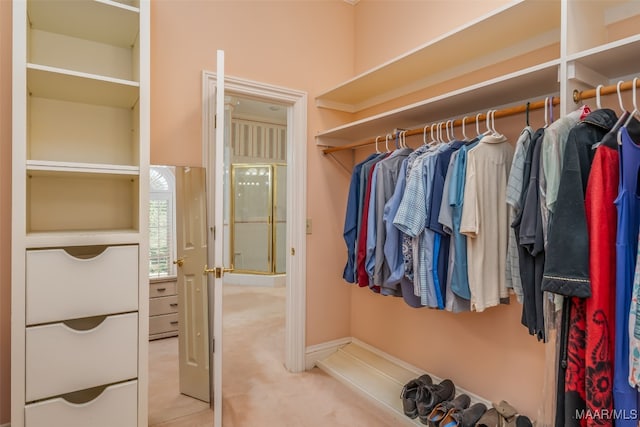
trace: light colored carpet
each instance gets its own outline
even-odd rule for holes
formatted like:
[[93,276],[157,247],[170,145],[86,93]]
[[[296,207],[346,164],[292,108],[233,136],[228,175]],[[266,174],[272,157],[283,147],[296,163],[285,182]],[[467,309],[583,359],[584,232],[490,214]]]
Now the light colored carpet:
[[[223,427],[248,427],[252,426],[275,427],[392,427],[397,425],[388,414],[315,367],[311,371],[295,374],[287,372],[283,365],[284,349],[285,288],[278,288],[224,285]],[[169,422],[159,423],[153,427],[212,427],[213,419],[211,410],[194,410],[193,415],[180,417]],[[175,364],[177,370],[177,338],[160,341],[175,340]],[[173,390],[177,390],[177,371],[176,384]]]

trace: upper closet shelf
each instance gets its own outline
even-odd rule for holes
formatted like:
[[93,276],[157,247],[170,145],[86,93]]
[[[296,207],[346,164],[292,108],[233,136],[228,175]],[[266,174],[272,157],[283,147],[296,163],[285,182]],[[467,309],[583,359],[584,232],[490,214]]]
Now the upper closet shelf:
[[[406,129],[413,128],[445,119],[461,118],[463,114],[469,114],[476,111],[482,111],[532,99],[538,100],[542,96],[558,94],[559,88],[558,75],[559,59],[536,66],[441,95],[397,109],[350,123],[319,133],[316,137],[317,144],[323,146],[340,146],[377,136],[383,136],[397,128]],[[473,124],[473,116],[469,116],[468,123]]]
[[122,47],[129,47],[134,45],[139,31],[139,9],[119,2],[107,0],[75,1],[63,0],[28,0],[28,17],[30,26],[35,29],[56,33]]
[[27,84],[30,95],[38,97],[90,104],[102,105],[123,108],[130,108],[134,106],[139,96],[139,84],[136,82],[73,71],[52,67],[34,64],[27,64]]
[[529,0],[516,0],[494,11],[383,64],[359,75],[338,86],[323,93],[316,97],[316,106],[354,113],[367,108],[488,66],[520,56],[526,53],[559,43],[560,37],[560,11],[559,2]]
[[588,68],[592,71],[602,76],[601,81],[594,83],[605,84],[613,79],[624,77],[637,73],[638,69],[638,64],[636,59],[640,50],[640,34],[635,35],[584,51],[571,55],[567,59],[569,63],[578,63]]
[[108,164],[82,163],[63,162],[55,161],[31,160],[27,160],[27,171],[33,171],[56,172],[87,173],[98,174],[125,175],[130,175],[132,176],[139,175],[139,167],[135,166],[114,165]]

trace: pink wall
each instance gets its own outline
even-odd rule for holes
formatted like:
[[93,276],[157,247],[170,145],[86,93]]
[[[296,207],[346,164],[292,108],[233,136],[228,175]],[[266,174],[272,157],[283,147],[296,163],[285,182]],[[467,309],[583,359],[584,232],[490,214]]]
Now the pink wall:
[[8,1],[0,1],[0,146],[0,424],[9,422],[10,416],[10,356],[11,272],[11,148],[11,59],[12,3]]
[[397,0],[392,1],[360,0],[356,5],[355,71],[361,73],[417,47],[441,35],[467,23],[509,2],[509,0],[431,0],[427,1]]
[[[307,238],[307,343],[313,344],[350,335],[349,325],[350,291],[340,281],[338,271],[343,260],[342,247],[342,217],[345,206],[349,175],[336,161],[324,156],[315,145],[314,133],[338,124],[338,119],[347,120],[344,116],[314,108],[314,97],[320,92],[350,77],[353,73],[354,8],[345,2],[333,1],[157,1],[152,3],[152,96],[151,119],[152,162],[191,165],[201,165],[201,70],[216,71],[216,48],[225,50],[225,72],[229,75],[305,91],[308,95],[308,138],[297,143],[308,145],[307,171],[309,180],[307,211],[313,222],[313,233]],[[351,155],[347,154],[347,165],[351,164]]]

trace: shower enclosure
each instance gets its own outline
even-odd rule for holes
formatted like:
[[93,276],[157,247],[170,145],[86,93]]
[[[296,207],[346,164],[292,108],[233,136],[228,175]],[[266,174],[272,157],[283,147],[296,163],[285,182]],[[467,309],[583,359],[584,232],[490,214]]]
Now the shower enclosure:
[[286,165],[278,163],[268,164],[255,164],[233,164],[231,170],[231,199],[230,244],[231,262],[237,273],[261,274],[265,275],[284,274],[286,270],[285,246],[286,242]]

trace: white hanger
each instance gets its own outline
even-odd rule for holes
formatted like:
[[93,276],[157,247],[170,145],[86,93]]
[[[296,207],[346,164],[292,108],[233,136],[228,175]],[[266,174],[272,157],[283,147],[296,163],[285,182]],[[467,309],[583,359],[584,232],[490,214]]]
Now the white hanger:
[[479,116],[483,113],[477,113],[475,117],[476,128],[476,132],[479,137],[481,134],[479,126]]
[[546,97],[545,99],[545,103],[544,108],[545,106],[544,113],[544,117],[545,123],[544,128],[547,128],[549,124],[549,113],[548,111],[549,97]]
[[491,126],[493,133],[494,136],[500,136],[500,133],[496,130],[495,125],[495,115],[497,111],[498,110],[492,110],[491,115]]
[[445,122],[440,122],[438,129],[439,131],[439,137],[440,143],[446,143],[443,131],[443,127],[445,126]]
[[451,135],[449,138],[448,136],[449,142],[453,142],[455,140],[454,129],[454,120],[449,120],[450,124],[450,131]]
[[601,84],[596,87],[596,105],[597,109],[602,109],[601,100],[601,90],[603,86],[602,84]]
[[486,121],[486,125],[487,131],[486,131],[482,134],[485,136],[491,135],[493,132],[490,125],[492,110],[488,110],[485,117]]
[[389,138],[393,135],[389,134],[386,134],[385,139],[385,143],[386,151],[389,152],[390,152],[388,145],[388,142]]
[[382,138],[379,136],[377,136],[375,140],[375,145],[376,153],[379,154],[381,153],[378,147],[378,142],[379,138]]
[[428,144],[426,139],[426,135],[427,129],[429,126],[430,125],[426,125],[423,129],[423,144],[426,145]]
[[406,142],[406,136],[407,130],[403,130],[402,132],[401,130],[400,139],[401,147],[404,148],[408,148]]
[[433,131],[434,126],[437,126],[438,125],[434,123],[433,125],[432,123],[430,130],[431,140],[430,144],[436,144],[439,142],[434,138]]
[[636,86],[638,79],[637,77],[633,79],[632,91],[633,105],[634,109],[633,110],[627,119],[624,124],[624,128],[625,127],[630,123],[632,118],[637,114],[639,113],[638,107],[637,105]]
[[618,99],[621,111],[621,114],[623,114],[626,110],[623,104],[622,99],[621,90],[621,86],[623,83],[623,81],[619,81],[617,84],[617,91]]
[[462,120],[462,126],[461,124],[462,130],[462,132],[463,138],[466,142],[468,139],[467,134],[466,136],[465,122],[467,118],[467,116],[464,116]]

